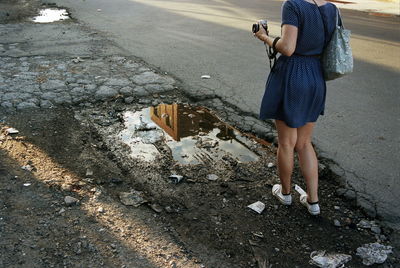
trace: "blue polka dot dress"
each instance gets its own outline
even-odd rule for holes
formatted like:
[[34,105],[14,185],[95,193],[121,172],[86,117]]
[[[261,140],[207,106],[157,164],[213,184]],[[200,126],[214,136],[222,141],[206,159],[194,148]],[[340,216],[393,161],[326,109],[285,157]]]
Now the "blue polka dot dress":
[[321,67],[320,59],[314,56],[322,53],[324,45],[329,41],[335,28],[336,18],[336,6],[330,3],[320,6],[321,11],[326,27],[326,31],[324,31],[324,25],[321,19],[321,14],[316,5],[302,0],[288,0],[283,3],[282,10],[282,25],[286,24],[298,27],[298,34],[295,52],[292,56],[288,57],[283,55],[279,57],[267,80],[264,96],[262,100],[260,112],[260,119],[276,119],[284,121],[289,127],[296,128],[300,127],[309,122],[316,122],[319,116],[324,114],[326,91],[326,86]]

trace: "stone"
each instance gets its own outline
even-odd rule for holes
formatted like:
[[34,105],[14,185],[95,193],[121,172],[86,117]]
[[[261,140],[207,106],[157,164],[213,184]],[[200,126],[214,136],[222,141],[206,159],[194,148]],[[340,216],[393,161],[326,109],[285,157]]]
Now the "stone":
[[105,82],[105,85],[110,86],[120,86],[122,87],[127,86],[132,84],[133,83],[129,80],[125,78],[112,78]]
[[124,101],[126,104],[130,104],[133,103],[134,99],[133,97],[128,97],[124,99]]
[[41,88],[44,90],[51,90],[63,88],[66,88],[66,86],[64,82],[60,80],[48,80],[48,81],[41,84]]
[[128,86],[124,87],[119,90],[119,93],[123,95],[124,96],[132,96],[133,90],[133,88]]
[[13,108],[13,104],[10,102],[3,102],[2,104],[1,102],[1,107],[9,109],[9,108]]
[[41,100],[39,104],[40,107],[43,108],[47,109],[48,108],[52,108],[53,106],[53,104],[48,100]]
[[139,191],[132,190],[129,192],[121,192],[119,195],[120,200],[124,205],[129,206],[139,207],[142,204],[147,202],[148,201],[144,199],[143,194],[143,193]]
[[149,95],[149,92],[146,91],[144,87],[138,86],[133,89],[133,94],[136,96],[145,96]]
[[16,108],[19,110],[30,109],[38,108],[38,107],[35,103],[29,102],[21,102],[23,103],[19,103]]
[[372,233],[373,231],[374,233],[379,235],[380,233],[381,235],[381,228],[378,226],[372,226],[371,229]]
[[334,222],[334,226],[339,227],[341,227],[341,224],[339,220],[335,219]]
[[57,94],[53,92],[47,92],[41,95],[41,99],[46,100],[53,100],[57,98]]
[[147,71],[138,75],[136,75],[132,77],[132,81],[136,84],[140,85],[151,84],[156,84],[165,83],[166,81],[163,77],[155,73]]
[[113,97],[119,94],[118,93],[118,92],[114,89],[107,86],[101,86],[97,92],[95,94],[95,98],[98,100],[105,100]]
[[80,201],[79,200],[75,198],[70,196],[66,196],[64,199],[64,203],[65,201],[66,205],[71,206],[76,204]]

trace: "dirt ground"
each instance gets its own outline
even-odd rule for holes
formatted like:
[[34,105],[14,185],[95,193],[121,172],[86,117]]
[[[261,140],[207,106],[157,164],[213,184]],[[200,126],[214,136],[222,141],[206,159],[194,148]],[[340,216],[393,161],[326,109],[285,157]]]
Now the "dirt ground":
[[[68,108],[46,111],[36,111],[12,113],[2,113],[1,128],[13,127],[21,131],[14,135],[2,135],[0,143],[1,160],[0,173],[1,208],[0,213],[1,243],[0,267],[252,267],[264,267],[260,264],[266,261],[274,267],[309,267],[310,252],[317,250],[325,250],[329,252],[350,254],[354,257],[347,267],[363,267],[361,259],[355,255],[355,250],[363,244],[382,240],[383,244],[390,244],[391,229],[382,228],[382,235],[376,235],[370,230],[356,227],[360,220],[367,219],[359,209],[336,194],[335,178],[328,172],[322,173],[320,187],[322,215],[318,217],[309,216],[298,201],[289,208],[279,204],[270,193],[272,185],[277,182],[276,168],[267,168],[268,163],[274,160],[274,145],[266,146],[264,155],[257,163],[243,164],[228,159],[207,165],[178,165],[167,157],[151,163],[142,161],[127,161],[104,140],[104,135],[98,132],[99,126],[76,120],[86,113]],[[143,192],[148,203],[136,208],[120,204],[119,193],[134,189]],[[106,106],[94,108],[104,114],[110,114],[117,118],[119,113],[133,108],[119,105],[112,107]],[[261,201],[266,204],[266,209],[260,215],[245,207],[256,201]],[[169,174],[176,173],[185,174],[185,180],[177,185],[168,180]],[[396,267],[398,260],[391,254],[385,264],[376,267]],[[76,197],[80,202],[69,206],[64,201],[65,196]],[[205,177],[211,173],[218,174],[222,179],[209,182]],[[296,172],[294,181],[304,187],[300,175]],[[341,223],[340,227],[334,225],[334,219]],[[88,169],[93,170],[93,175],[87,173]]]
[[[257,150],[262,152],[259,161],[242,164],[227,156],[216,162],[207,161],[196,165],[185,165],[177,163],[163,144],[156,145],[162,156],[152,163],[128,157],[127,149],[120,146],[111,136],[123,128],[122,112],[137,111],[147,106],[138,104],[129,105],[116,101],[109,103],[100,103],[90,108],[65,107],[15,111],[0,110],[0,267],[308,267],[312,251],[325,250],[330,253],[343,253],[353,256],[345,267],[365,267],[355,250],[366,243],[380,242],[385,245],[398,245],[398,235],[389,228],[379,225],[379,220],[368,218],[350,196],[344,197],[340,190],[339,180],[324,165],[325,159],[321,159],[320,176],[321,216],[311,217],[297,200],[299,196],[294,193],[295,201],[291,207],[281,206],[271,193],[272,185],[278,182],[276,167],[268,167],[268,163],[275,163],[275,145],[257,145]],[[146,201],[138,207],[123,205],[120,194],[131,190],[141,191]],[[177,100],[195,105],[186,95],[176,92],[157,101],[171,103]],[[398,267],[400,263],[396,246],[384,264],[369,267]],[[257,200],[267,205],[260,215],[246,207]],[[378,229],[363,228],[358,225],[361,220],[375,221]],[[305,188],[297,163],[293,181]],[[183,174],[185,180],[176,184],[169,180],[170,174]],[[20,21],[26,14],[26,8],[7,16]],[[217,174],[219,179],[212,181],[206,179],[208,174]],[[8,127],[18,129],[18,134],[6,134]],[[11,21],[3,16],[2,22]],[[12,1],[1,1],[6,4]]]

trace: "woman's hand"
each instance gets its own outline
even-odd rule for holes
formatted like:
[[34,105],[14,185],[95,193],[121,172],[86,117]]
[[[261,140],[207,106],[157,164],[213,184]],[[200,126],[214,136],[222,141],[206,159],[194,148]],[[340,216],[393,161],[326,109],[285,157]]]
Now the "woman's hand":
[[267,32],[261,24],[261,21],[258,21],[257,24],[259,24],[259,31],[255,33],[254,32],[254,36],[261,40],[261,41],[265,42],[267,38],[268,34]]

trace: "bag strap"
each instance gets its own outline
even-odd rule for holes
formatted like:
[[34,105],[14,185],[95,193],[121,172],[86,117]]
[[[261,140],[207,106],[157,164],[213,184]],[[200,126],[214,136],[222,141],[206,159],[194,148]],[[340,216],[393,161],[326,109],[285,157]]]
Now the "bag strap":
[[313,1],[317,7],[320,14],[321,19],[323,23],[324,33],[324,48],[326,44],[325,45],[326,41],[326,31],[327,33],[326,26],[325,21],[324,21],[322,12],[320,8],[316,2],[315,0],[313,0]]

